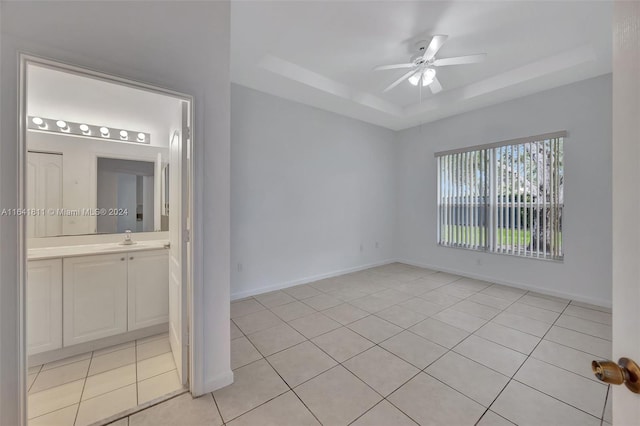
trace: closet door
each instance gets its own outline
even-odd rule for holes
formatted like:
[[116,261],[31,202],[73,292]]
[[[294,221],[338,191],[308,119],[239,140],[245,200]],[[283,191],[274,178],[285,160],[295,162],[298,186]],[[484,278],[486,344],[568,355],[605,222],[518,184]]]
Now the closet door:
[[[63,170],[62,155],[36,152],[28,152],[27,165],[27,208],[47,211],[49,209],[62,209],[63,190],[62,186]],[[57,236],[62,234],[62,216],[55,214],[41,214],[27,217],[27,237],[38,237]]]

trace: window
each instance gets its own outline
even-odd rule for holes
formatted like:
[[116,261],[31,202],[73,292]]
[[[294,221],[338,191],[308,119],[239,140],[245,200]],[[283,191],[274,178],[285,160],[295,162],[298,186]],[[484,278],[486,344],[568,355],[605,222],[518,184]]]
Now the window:
[[563,216],[563,142],[567,132],[549,134],[457,150],[436,153],[438,165],[438,245],[464,248],[526,257],[563,260],[562,224]]

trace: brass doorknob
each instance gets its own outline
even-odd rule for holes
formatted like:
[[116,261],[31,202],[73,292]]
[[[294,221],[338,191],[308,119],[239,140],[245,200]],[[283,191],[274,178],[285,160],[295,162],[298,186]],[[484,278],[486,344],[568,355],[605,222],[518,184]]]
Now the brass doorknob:
[[611,384],[619,385],[624,383],[628,389],[635,393],[640,393],[640,368],[633,360],[626,358],[620,358],[617,364],[610,360],[596,361],[597,360],[592,361],[592,369],[596,377],[603,382]]

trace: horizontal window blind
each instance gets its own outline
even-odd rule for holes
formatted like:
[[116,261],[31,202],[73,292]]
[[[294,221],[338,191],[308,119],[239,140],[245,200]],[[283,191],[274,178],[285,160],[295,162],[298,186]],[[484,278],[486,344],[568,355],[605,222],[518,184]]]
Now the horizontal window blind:
[[563,166],[563,145],[566,131],[482,146],[463,150],[448,151],[436,154],[438,165],[438,245],[529,257],[561,260],[563,256],[562,232],[564,171]]

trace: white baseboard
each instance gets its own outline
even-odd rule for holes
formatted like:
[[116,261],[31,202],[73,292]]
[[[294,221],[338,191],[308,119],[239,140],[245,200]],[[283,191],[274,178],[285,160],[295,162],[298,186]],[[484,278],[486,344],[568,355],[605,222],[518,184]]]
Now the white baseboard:
[[586,297],[582,295],[569,293],[540,287],[533,286],[526,284],[496,279],[494,277],[484,276],[480,274],[475,274],[462,271],[451,268],[442,268],[441,266],[405,259],[396,259],[395,262],[397,262],[419,267],[431,269],[475,279],[486,281],[494,283],[536,292],[548,295],[590,304],[607,308],[612,308],[612,302],[608,300]]
[[312,282],[345,274],[359,271],[395,262],[395,259],[389,259],[383,261],[330,272],[313,276],[310,276],[302,278],[271,285],[238,292],[231,294],[231,301],[236,300],[264,293],[291,287]]
[[234,382],[234,374],[232,370],[231,370],[219,375],[208,381],[204,384],[204,388],[202,392],[197,395],[193,395],[197,397],[206,393],[215,391],[231,384]]

